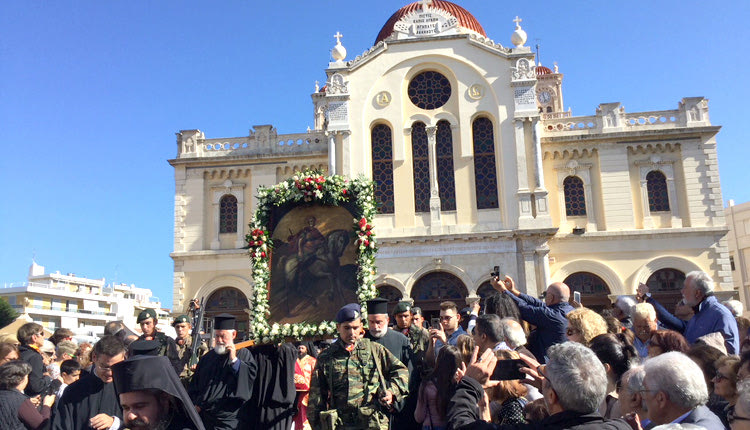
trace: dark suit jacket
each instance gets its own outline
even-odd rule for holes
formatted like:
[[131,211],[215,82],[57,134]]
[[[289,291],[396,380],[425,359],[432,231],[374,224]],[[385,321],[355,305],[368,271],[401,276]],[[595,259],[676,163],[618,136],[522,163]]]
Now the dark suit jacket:
[[[709,430],[725,430],[726,428],[718,417],[709,409],[704,404],[694,409],[686,418],[681,421],[681,424],[693,424],[701,426]],[[643,430],[649,430],[658,425],[652,422]]]

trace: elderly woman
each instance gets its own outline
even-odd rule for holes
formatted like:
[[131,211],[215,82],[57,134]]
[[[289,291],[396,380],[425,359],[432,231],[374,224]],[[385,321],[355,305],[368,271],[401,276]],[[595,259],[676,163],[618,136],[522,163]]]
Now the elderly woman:
[[9,430],[38,429],[45,428],[50,417],[51,408],[55,401],[55,395],[45,396],[42,400],[43,406],[40,413],[32,403],[27,395],[23,392],[28,382],[28,376],[31,372],[31,366],[24,362],[17,360],[0,365],[0,428]]
[[[526,395],[528,390],[521,380],[506,380],[498,382],[500,383],[489,390],[490,410],[492,422],[500,425],[517,424],[525,423],[524,408],[527,402],[524,396]],[[514,351],[501,349],[495,352],[498,360],[503,360],[520,359],[520,355]]]
[[590,341],[597,336],[608,332],[608,327],[606,322],[602,316],[590,309],[581,307],[574,310],[567,314],[568,323],[567,334],[568,340],[588,346]]
[[648,346],[648,357],[655,357],[667,352],[677,351],[683,353],[687,353],[690,348],[684,336],[677,332],[672,330],[658,330],[652,334]]
[[718,359],[713,365],[716,369],[716,373],[713,379],[715,394],[719,396],[728,402],[722,414],[717,414],[724,424],[728,425],[727,417],[734,412],[739,395],[737,389],[737,372],[739,368],[740,360],[739,356],[726,356]]

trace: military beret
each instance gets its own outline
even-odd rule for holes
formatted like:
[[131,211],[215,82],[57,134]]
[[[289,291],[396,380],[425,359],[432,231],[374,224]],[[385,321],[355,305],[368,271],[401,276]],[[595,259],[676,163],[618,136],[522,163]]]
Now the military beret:
[[396,306],[393,313],[398,314],[410,311],[411,307],[410,303],[406,302],[399,302]]
[[156,313],[154,309],[149,308],[144,310],[139,313],[137,319],[137,323],[140,323],[145,320],[149,318],[157,319],[157,317]]
[[342,307],[337,313],[335,318],[335,322],[340,323],[352,321],[360,318],[361,314],[361,308],[359,304],[355,303],[351,303]]
[[367,306],[368,314],[372,315],[373,314],[388,314],[387,308],[388,300],[383,298],[375,298],[366,302]]
[[172,326],[176,326],[177,324],[184,323],[192,323],[187,315],[180,315],[173,320]]

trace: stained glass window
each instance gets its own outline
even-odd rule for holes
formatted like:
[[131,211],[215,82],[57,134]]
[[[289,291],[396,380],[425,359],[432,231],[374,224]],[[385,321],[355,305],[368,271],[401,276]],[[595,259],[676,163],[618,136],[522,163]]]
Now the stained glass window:
[[430,186],[429,171],[428,142],[425,124],[421,122],[413,123],[411,136],[412,142],[413,175],[414,181],[415,212],[429,212]]
[[435,109],[444,105],[449,99],[451,95],[451,87],[450,83],[446,77],[439,73],[434,71],[428,71],[419,74],[412,79],[408,86],[408,95],[413,104],[422,109],[429,110]]
[[657,170],[653,170],[648,173],[646,177],[649,205],[649,209],[651,212],[670,211],[669,201],[667,187],[666,178],[662,172]]
[[466,297],[468,293],[466,288],[459,278],[447,272],[431,272],[420,278],[414,285],[412,289],[412,297],[416,300],[449,300],[462,299]]
[[400,301],[403,295],[396,287],[390,285],[384,284],[376,287],[378,292],[378,297],[384,298],[391,302],[396,302]]
[[436,144],[438,185],[442,211],[451,211],[456,210],[455,185],[454,176],[453,151],[452,132],[450,122],[442,120],[437,123]]
[[372,158],[372,163],[373,179],[375,182],[375,198],[379,208],[379,213],[387,214],[394,213],[395,208],[394,201],[393,166],[392,161],[392,135],[390,127],[384,124],[379,124],[374,126],[371,132]]
[[224,195],[220,201],[220,233],[237,233],[237,218],[238,214],[237,203],[237,198],[233,195]]
[[685,279],[685,274],[679,270],[668,268],[655,271],[648,279],[646,283],[652,293],[653,292],[680,291],[683,287]]
[[483,117],[475,120],[472,126],[474,153],[475,187],[477,205],[477,209],[498,208],[498,196],[495,159],[493,126],[491,120]]
[[568,216],[586,216],[586,209],[584,187],[583,182],[578,176],[569,176],[564,179],[563,183],[566,214]]

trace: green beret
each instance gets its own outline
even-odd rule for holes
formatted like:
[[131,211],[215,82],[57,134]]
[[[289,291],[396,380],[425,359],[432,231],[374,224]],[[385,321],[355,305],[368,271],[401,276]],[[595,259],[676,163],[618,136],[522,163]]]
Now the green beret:
[[395,307],[394,311],[394,315],[410,311],[411,309],[411,305],[407,302],[399,302]]
[[177,317],[176,317],[173,322],[172,325],[173,327],[181,323],[192,323],[187,315],[181,315]]
[[145,320],[149,318],[157,319],[157,316],[155,310],[150,308],[144,310],[139,313],[137,319],[137,323],[140,323]]

